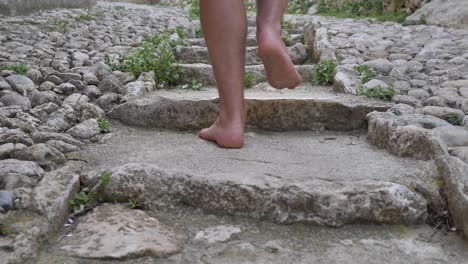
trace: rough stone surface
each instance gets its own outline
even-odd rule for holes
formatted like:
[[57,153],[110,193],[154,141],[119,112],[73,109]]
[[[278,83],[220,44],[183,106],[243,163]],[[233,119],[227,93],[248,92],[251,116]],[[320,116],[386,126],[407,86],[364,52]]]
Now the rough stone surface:
[[22,160],[27,160],[34,161],[42,167],[48,170],[54,169],[58,166],[66,162],[66,158],[60,151],[53,147],[49,146],[45,144],[37,144],[20,151],[14,153],[14,158]]
[[1,175],[5,175],[11,173],[19,174],[31,177],[41,179],[45,172],[37,163],[30,161],[23,161],[12,159],[8,159],[6,160],[0,160],[0,173]]
[[61,227],[66,220],[70,211],[68,202],[79,189],[79,174],[82,164],[78,162],[69,162],[63,167],[59,169],[46,173],[42,179],[34,189],[31,195],[33,198],[29,209],[40,214],[46,218],[54,229],[56,230]]
[[73,236],[63,239],[59,246],[66,254],[83,258],[100,259],[120,259],[140,257],[144,256],[165,257],[180,251],[182,246],[186,239],[185,235],[161,223],[156,219],[139,210],[132,210],[119,205],[105,204],[95,208],[92,212],[81,218],[76,228],[73,232]]
[[180,173],[171,174],[151,164],[135,164],[126,165],[111,170],[112,176],[105,192],[106,201],[127,201],[133,197],[137,197],[151,206],[173,206],[181,203],[201,208],[212,213],[248,216],[255,218],[272,220],[281,223],[290,223],[301,222],[319,225],[334,226],[360,222],[369,223],[400,223],[411,224],[422,223],[426,216],[426,202],[422,197],[401,185],[385,182],[369,180],[354,182],[331,182],[320,180],[311,181],[299,184],[291,182],[285,185],[280,183],[271,181],[267,182],[257,177],[251,180],[247,180],[242,176],[234,174],[194,176]]
[[[248,109],[247,123],[251,126],[262,129],[275,131],[296,130],[318,130],[322,129],[339,130],[349,130],[358,129],[364,126],[364,116],[372,110],[384,111],[390,108],[391,104],[365,99],[348,97],[344,95],[335,95],[320,87],[305,86],[294,91],[266,91],[251,89],[246,94]],[[156,92],[141,99],[132,100],[116,107],[108,115],[126,124],[148,127],[187,129],[199,129],[210,125],[216,118],[218,107],[218,102],[215,89],[211,89],[204,92]],[[285,110],[291,113],[287,117],[282,114]]]
[[468,8],[464,0],[452,0],[448,1],[440,0],[435,0],[428,2],[424,5],[412,15],[407,18],[408,21],[414,21],[416,22],[421,21],[421,17],[424,17],[428,24],[435,25],[440,25],[461,28],[468,26]]
[[18,0],[5,0],[0,3],[1,14],[8,15],[16,15],[28,13],[35,11],[44,9],[59,8],[76,8],[89,7],[96,4],[96,0],[66,0],[62,1],[44,0]]
[[447,196],[448,204],[454,222],[458,230],[466,237],[468,237],[468,212],[466,209],[468,206],[467,181],[468,183],[468,164],[454,157],[446,156],[437,158],[437,164],[440,169],[445,182],[445,192]]
[[68,133],[74,137],[80,139],[90,139],[100,134],[100,130],[97,122],[96,119],[89,119],[75,126],[66,132]]

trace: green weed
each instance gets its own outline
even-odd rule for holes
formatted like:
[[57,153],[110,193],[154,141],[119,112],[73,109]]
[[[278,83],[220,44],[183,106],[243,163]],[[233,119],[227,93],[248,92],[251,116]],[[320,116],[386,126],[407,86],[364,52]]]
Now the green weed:
[[245,6],[247,13],[255,13],[256,11],[256,4],[253,2],[246,0],[245,2]]
[[66,30],[68,27],[70,23],[68,22],[70,21],[64,20],[59,20],[54,23],[54,27],[58,30],[66,31]]
[[252,73],[246,72],[244,76],[244,86],[247,88],[252,88],[256,83],[256,79],[254,75]]
[[373,79],[377,76],[377,72],[372,68],[366,65],[358,65],[354,67],[354,69],[358,74],[362,82],[362,83],[366,83],[369,81]]
[[24,64],[14,64],[16,65],[8,66],[0,66],[0,71],[5,70],[13,71],[14,72],[19,75],[26,75],[26,74],[30,68],[28,65]]
[[185,90],[200,91],[201,91],[203,86],[202,82],[201,82],[197,80],[192,80],[190,84],[186,84],[181,86],[181,89]]
[[128,208],[133,209],[141,209],[142,207],[142,206],[139,201],[138,199],[130,199],[128,202]]
[[199,20],[200,18],[200,7],[199,0],[192,0],[190,4],[189,11],[189,18],[192,20]]
[[292,44],[292,40],[290,36],[291,35],[282,35],[281,38],[285,45],[287,46],[291,46]]
[[326,60],[319,62],[316,66],[314,70],[314,82],[320,85],[328,85],[333,83],[334,77],[334,73],[335,69],[337,66],[337,61],[333,60]]
[[203,36],[203,32],[202,30],[199,26],[195,31],[195,34],[196,38],[203,38],[204,34]]
[[112,125],[110,121],[104,118],[98,118],[97,120],[99,128],[101,133],[110,133],[110,132]]
[[89,202],[89,198],[87,194],[83,191],[80,192],[74,195],[73,199],[68,201],[68,202],[71,207],[72,211],[74,214],[78,214],[83,212],[87,203]]
[[443,117],[444,121],[445,120],[449,123],[456,126],[460,126],[462,124],[463,120],[463,118],[461,116],[454,113],[450,113]]
[[362,95],[368,97],[382,100],[387,101],[391,101],[392,98],[395,94],[395,90],[392,88],[384,88],[380,86],[378,86],[367,90],[365,90],[361,87],[359,87],[357,91],[358,95]]
[[294,27],[293,23],[290,21],[284,20],[282,23],[282,29],[285,30],[292,30]]
[[[170,38],[170,34],[174,33],[169,31],[156,36],[145,39],[135,51],[128,55],[123,57],[114,57],[106,56],[105,61],[113,70],[119,70],[125,72],[130,72],[137,76],[138,76],[143,72],[153,71],[159,88],[176,85],[180,83],[182,76],[182,71],[174,54],[174,48],[178,45],[183,44],[183,40],[179,39],[175,40]],[[181,33],[177,28],[175,32]]]
[[118,11],[124,11],[126,9],[125,6],[115,6],[114,9]]

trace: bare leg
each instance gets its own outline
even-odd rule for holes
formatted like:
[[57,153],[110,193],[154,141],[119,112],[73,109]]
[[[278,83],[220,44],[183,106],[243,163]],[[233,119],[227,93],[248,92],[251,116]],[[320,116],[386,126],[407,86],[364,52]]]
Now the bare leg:
[[302,82],[302,78],[301,77],[295,68],[288,55],[286,46],[281,39],[281,34],[282,30],[281,25],[284,13],[288,4],[288,0],[257,0],[257,40],[259,48],[259,56],[263,63],[267,74],[267,78],[271,86],[278,88],[294,88]]
[[198,135],[203,139],[215,142],[221,147],[230,148],[241,148],[244,144],[244,73],[247,26],[247,21],[244,4],[244,0],[200,0],[201,22],[203,31],[209,52],[210,58],[218,88],[220,100],[220,112],[218,117],[214,124],[210,127],[201,131]]

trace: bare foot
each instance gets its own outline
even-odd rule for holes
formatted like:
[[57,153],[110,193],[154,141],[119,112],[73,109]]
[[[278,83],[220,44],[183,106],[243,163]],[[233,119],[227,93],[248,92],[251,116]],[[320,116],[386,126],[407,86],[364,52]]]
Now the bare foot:
[[242,148],[244,145],[244,129],[242,124],[223,124],[218,118],[213,125],[200,131],[199,137],[208,141],[214,142],[218,145],[223,148]]
[[302,81],[302,78],[294,66],[287,52],[287,48],[281,39],[280,35],[272,30],[270,31],[265,30],[259,34],[258,37],[259,56],[263,63],[267,74],[267,78],[269,83],[272,87],[280,89],[285,88],[293,89],[299,85]]

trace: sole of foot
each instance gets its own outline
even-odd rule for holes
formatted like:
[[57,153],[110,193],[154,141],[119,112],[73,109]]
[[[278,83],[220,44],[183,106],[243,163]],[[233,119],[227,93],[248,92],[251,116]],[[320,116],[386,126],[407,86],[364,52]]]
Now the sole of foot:
[[278,89],[288,88],[293,89],[297,87],[302,82],[302,78],[294,66],[287,52],[286,46],[284,44],[281,39],[274,36],[260,36],[258,41],[259,45],[259,56],[264,65],[268,81],[271,86]]
[[223,148],[232,149],[238,149],[244,147],[244,133],[243,128],[236,127],[228,128],[224,128],[214,123],[211,127],[201,130],[198,135],[201,138],[208,141],[216,143],[219,147]]

